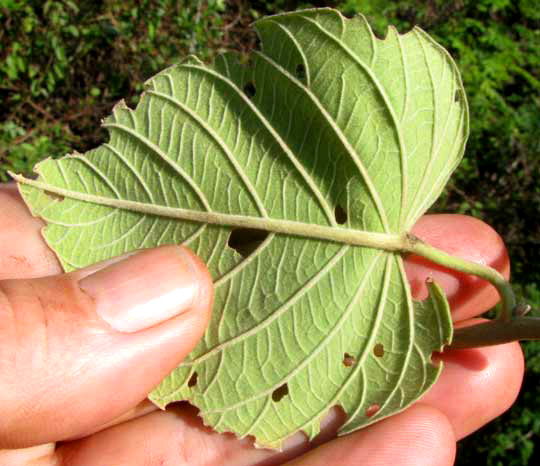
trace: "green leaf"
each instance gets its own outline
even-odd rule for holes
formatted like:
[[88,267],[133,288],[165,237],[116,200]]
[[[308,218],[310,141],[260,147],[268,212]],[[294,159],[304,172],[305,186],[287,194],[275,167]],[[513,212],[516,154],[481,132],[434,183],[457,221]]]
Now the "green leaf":
[[[383,41],[375,38],[363,16],[348,20],[329,8],[278,15],[255,22],[263,50],[252,54],[247,64],[232,54],[221,56],[209,67],[193,57],[158,74],[146,83],[144,93],[135,111],[121,102],[104,122],[111,140],[93,151],[39,164],[37,181],[21,179],[21,192],[34,214],[46,219],[45,238],[68,271],[137,249],[178,242],[191,248],[207,263],[215,281],[215,304],[209,330],[189,357],[149,395],[160,407],[177,400],[188,400],[199,408],[205,423],[218,431],[255,436],[259,445],[275,447],[295,431],[302,430],[311,438],[318,433],[320,421],[332,406],[340,405],[349,417],[340,432],[347,433],[404,409],[421,396],[435,381],[442,367],[431,364],[431,353],[451,341],[452,328],[447,302],[437,285],[430,285],[430,299],[414,303],[399,252],[404,250],[410,228],[440,193],[463,153],[468,130],[467,103],[457,68],[447,53],[419,28],[401,36],[392,27]],[[254,237],[251,246],[232,248],[241,234]],[[263,231],[254,236],[247,229]]]

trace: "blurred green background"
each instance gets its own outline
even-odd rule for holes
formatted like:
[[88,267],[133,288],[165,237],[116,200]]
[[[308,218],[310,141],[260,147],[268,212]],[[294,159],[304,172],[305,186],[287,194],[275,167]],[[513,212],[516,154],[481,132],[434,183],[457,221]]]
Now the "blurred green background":
[[[367,16],[378,35],[383,36],[387,24],[394,24],[401,32],[419,24],[451,52],[461,69],[471,108],[471,134],[465,158],[433,211],[460,212],[476,216],[493,225],[506,241],[512,260],[513,280],[518,294],[540,309],[540,73],[540,0],[508,0],[404,1],[357,0],[316,2],[216,0],[198,1],[148,0],[64,1],[0,0],[0,181],[8,181],[7,170],[28,173],[36,162],[48,156],[58,157],[74,149],[82,153],[105,140],[107,134],[99,126],[99,121],[109,113],[113,104],[123,98],[131,105],[136,103],[144,80],[191,52],[207,60],[222,51],[233,49],[247,52],[256,45],[256,38],[249,28],[250,22],[263,15],[310,6],[334,6],[349,16],[361,12]],[[459,444],[457,465],[479,464],[509,466],[540,464],[540,343],[526,343],[527,373],[521,395],[513,409]]]

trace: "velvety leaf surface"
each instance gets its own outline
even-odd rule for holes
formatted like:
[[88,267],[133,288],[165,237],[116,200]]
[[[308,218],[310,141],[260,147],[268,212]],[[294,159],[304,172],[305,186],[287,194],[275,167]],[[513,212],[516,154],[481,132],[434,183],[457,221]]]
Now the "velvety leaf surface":
[[349,21],[333,10],[322,8],[260,19],[255,26],[262,40],[262,51],[253,53],[248,63],[240,63],[235,55],[222,55],[210,67],[193,58],[150,79],[135,111],[120,103],[103,125],[110,131],[110,141],[84,155],[74,154],[58,161],[47,160],[38,166],[39,180],[21,183],[22,194],[33,212],[48,221],[43,235],[68,271],[137,249],[173,243],[187,245],[207,263],[215,281],[215,304],[209,329],[190,357],[149,395],[159,407],[176,400],[188,400],[199,408],[205,423],[220,431],[255,436],[259,445],[278,447],[285,438],[301,428],[311,437],[318,433],[320,420],[332,406],[341,405],[349,417],[341,432],[349,432],[406,408],[432,385],[441,369],[431,364],[430,355],[450,340],[452,330],[447,301],[436,285],[430,285],[430,299],[421,303],[412,300],[398,248],[407,231],[438,196],[463,153],[468,130],[467,104],[458,70],[446,52],[418,28],[402,36],[391,28],[385,40],[376,39],[362,16]]

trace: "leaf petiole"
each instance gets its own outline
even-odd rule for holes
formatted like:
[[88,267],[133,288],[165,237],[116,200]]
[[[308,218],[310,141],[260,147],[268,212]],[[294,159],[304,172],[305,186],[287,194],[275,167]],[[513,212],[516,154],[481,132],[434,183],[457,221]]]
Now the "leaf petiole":
[[488,266],[485,266],[475,262],[465,260],[449,254],[426,243],[413,235],[408,234],[409,244],[406,251],[416,254],[443,266],[465,273],[477,276],[486,280],[496,287],[501,297],[502,303],[502,309],[498,318],[503,322],[509,322],[512,318],[513,313],[516,306],[516,298],[509,282],[496,270]]
[[404,252],[413,253],[423,257],[433,262],[458,271],[477,276],[486,280],[496,287],[501,297],[502,303],[501,312],[497,319],[492,320],[468,327],[455,329],[453,339],[450,348],[455,349],[461,349],[494,345],[523,340],[540,340],[540,318],[524,316],[530,311],[530,306],[516,303],[516,298],[509,282],[495,269],[456,257],[429,245],[413,235],[407,235],[409,242]]

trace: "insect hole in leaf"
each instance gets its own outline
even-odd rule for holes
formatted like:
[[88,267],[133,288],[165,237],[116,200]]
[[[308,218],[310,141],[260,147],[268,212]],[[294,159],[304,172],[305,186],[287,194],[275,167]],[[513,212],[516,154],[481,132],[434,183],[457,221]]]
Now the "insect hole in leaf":
[[367,417],[371,417],[373,416],[379,411],[380,407],[378,404],[373,404],[369,406],[366,411],[366,415]]
[[196,386],[198,377],[198,373],[194,371],[190,378],[188,382],[188,387],[192,388],[192,387]]
[[244,93],[251,99],[255,96],[256,92],[256,89],[254,83],[250,81],[244,87]]
[[48,191],[44,191],[44,194],[48,197],[59,202],[61,202],[65,199],[64,196],[59,195],[55,193]]
[[306,78],[306,69],[304,65],[302,64],[298,64],[296,67],[295,73],[298,79],[302,81],[304,81]]
[[274,402],[278,402],[282,399],[287,395],[288,395],[288,387],[286,383],[285,383],[272,392],[272,399]]
[[350,367],[354,365],[356,361],[355,357],[349,354],[350,353],[345,353],[344,356],[343,361],[343,365],[347,367]]
[[379,343],[374,346],[374,355],[377,357],[383,357],[384,355],[384,345]]
[[336,222],[341,225],[345,224],[347,221],[347,214],[346,212],[341,205],[337,204],[335,208],[334,213]]
[[235,250],[244,257],[248,256],[267,238],[269,233],[263,230],[244,228],[236,228],[231,231],[228,242],[228,246]]

